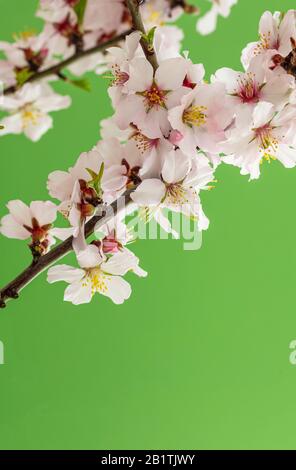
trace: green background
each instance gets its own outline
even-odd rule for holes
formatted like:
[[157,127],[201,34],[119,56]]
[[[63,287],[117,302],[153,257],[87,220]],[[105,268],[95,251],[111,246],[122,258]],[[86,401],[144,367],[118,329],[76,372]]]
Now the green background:
[[[130,276],[134,295],[122,306],[115,306],[106,298],[96,296],[90,305],[75,307],[62,301],[65,284],[48,285],[43,274],[23,291],[20,299],[9,303],[6,310],[0,312],[0,338],[5,344],[5,365],[0,366],[0,448],[5,449],[217,449],[296,448],[295,407],[296,369],[289,362],[289,342],[296,338],[296,216],[295,212],[296,170],[288,170],[275,162],[264,165],[262,179],[251,183],[235,167],[225,166],[218,169],[216,189],[203,194],[204,210],[212,221],[200,251],[183,251],[181,241],[140,241],[132,247],[150,274],[145,280]],[[39,143],[34,144],[22,136],[9,136],[1,138],[1,216],[6,213],[5,203],[19,197],[25,201],[47,198],[45,186],[48,173],[56,169],[68,169],[82,151],[89,149],[98,140],[100,120],[112,114],[107,92],[108,80],[90,75],[93,89],[91,94],[57,83],[54,88],[73,97],[73,107],[55,114],[55,127]],[[195,33],[195,17],[184,17],[180,22],[185,31],[184,49],[190,49],[192,60],[205,63],[208,75],[223,65],[240,69],[240,53],[246,43],[256,39],[259,19],[264,10],[295,8],[295,0],[240,0],[228,20],[220,19],[217,32],[207,37],[200,37]],[[0,39],[10,40],[12,32],[41,26],[41,22],[33,17],[37,0],[0,0]],[[24,243],[1,237],[1,284],[7,283],[30,259]],[[199,0],[199,4],[206,10],[208,2]]]

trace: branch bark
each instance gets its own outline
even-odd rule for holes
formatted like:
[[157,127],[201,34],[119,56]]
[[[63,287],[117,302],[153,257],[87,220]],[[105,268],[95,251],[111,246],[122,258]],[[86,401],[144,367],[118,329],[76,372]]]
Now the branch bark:
[[[7,284],[4,288],[0,290],[0,308],[5,308],[7,300],[18,298],[20,291],[31,282],[31,281],[54,263],[62,258],[72,250],[73,237],[70,237],[51,250],[45,255],[40,257],[36,263],[33,263],[29,266],[13,280]],[[126,205],[132,201],[130,195],[133,189],[126,191],[124,195],[109,206],[102,208],[102,215],[92,217],[85,226],[85,237],[87,238],[91,236],[94,232],[95,227],[99,229],[108,222],[111,218],[117,214],[119,208]]]
[[[111,39],[89,49],[82,51],[77,52],[69,58],[49,68],[39,72],[37,72],[30,77],[25,83],[34,82],[51,75],[56,75],[58,76],[61,71],[68,66],[76,62],[81,59],[94,54],[101,51],[104,51],[108,48],[115,45],[119,42],[125,39],[125,37],[133,31],[130,29],[125,32]],[[16,85],[7,88],[3,90],[4,95],[8,95],[13,93],[22,87]]]
[[[70,237],[51,250],[45,255],[40,257],[38,261],[29,266],[13,280],[0,290],[0,308],[5,308],[7,300],[18,298],[19,292],[41,273],[57,261],[73,250],[73,237]],[[158,66],[157,58],[153,48],[145,38],[146,33],[139,9],[139,0],[126,0],[132,19],[134,29],[138,30],[144,34],[140,42],[145,55],[155,71]],[[104,209],[101,215],[92,217],[85,226],[85,237],[87,238],[94,233],[95,227],[100,228],[111,218],[117,214],[119,206],[119,201],[126,205],[131,202],[131,194],[135,188],[126,191],[123,196],[112,204]],[[132,31],[128,31],[110,41],[89,50],[80,52],[63,62],[31,77],[27,82],[31,82],[52,74],[58,74],[63,68],[81,58],[104,49],[121,40]],[[3,92],[6,94],[13,93],[14,90],[7,89]]]
[[127,6],[130,12],[132,19],[134,29],[139,31],[142,33],[141,44],[144,53],[147,59],[155,71],[158,67],[158,64],[156,55],[154,49],[149,44],[145,38],[146,32],[142,19],[140,12],[139,6],[140,4],[139,0],[126,0]]

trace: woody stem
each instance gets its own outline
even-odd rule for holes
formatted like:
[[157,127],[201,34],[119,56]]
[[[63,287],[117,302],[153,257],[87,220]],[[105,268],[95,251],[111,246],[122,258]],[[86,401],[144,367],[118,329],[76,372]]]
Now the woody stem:
[[[62,61],[55,65],[46,69],[35,73],[28,78],[25,83],[33,82],[38,81],[43,78],[53,75],[59,76],[62,70],[81,59],[99,52],[104,51],[110,47],[125,39],[132,31],[131,28],[125,32],[111,39],[89,49],[80,51],[77,52],[67,59]],[[17,91],[20,87],[16,85],[3,90],[4,95],[8,95],[13,93]]]
[[158,68],[158,64],[156,55],[154,49],[151,44],[147,41],[146,36],[146,32],[141,15],[139,5],[140,4],[139,0],[126,0],[127,6],[130,12],[132,19],[134,29],[141,32],[142,36],[140,42],[144,53],[147,59],[153,67],[154,71]]
[[[0,308],[4,308],[6,305],[6,301],[12,298],[18,298],[19,292],[31,282],[35,278],[54,263],[62,258],[71,251],[73,250],[73,237],[69,237],[46,254],[40,257],[38,261],[30,265],[14,279],[3,288],[0,291]],[[102,206],[100,215],[92,217],[85,225],[85,237],[88,238],[93,234],[95,229],[99,229],[118,213],[118,210],[128,204],[131,200],[130,195],[134,188],[126,191],[124,195],[109,206],[103,207]]]

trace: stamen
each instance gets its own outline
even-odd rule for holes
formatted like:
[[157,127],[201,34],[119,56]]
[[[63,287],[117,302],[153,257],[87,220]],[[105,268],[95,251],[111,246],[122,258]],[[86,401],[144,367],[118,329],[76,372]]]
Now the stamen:
[[123,86],[129,79],[129,74],[126,72],[121,71],[119,66],[116,64],[115,63],[112,67],[112,75],[113,73],[112,79],[111,86]]
[[149,90],[142,92],[137,93],[145,98],[145,103],[146,111],[149,112],[152,108],[157,107],[155,108],[161,107],[165,109],[166,109],[166,103],[165,105],[166,97],[166,96],[169,91],[167,90],[163,90],[159,89],[156,83],[154,82]]
[[106,275],[99,267],[94,267],[96,268],[91,268],[87,270],[85,270],[86,274],[82,286],[87,287],[90,283],[91,287],[92,295],[96,293],[97,292],[102,293],[106,293],[108,290],[107,286],[106,281],[110,279],[110,276]]
[[239,87],[237,95],[241,99],[243,103],[258,102],[259,100],[260,89],[258,84],[255,79],[255,75],[252,73],[248,73],[248,74],[240,76],[238,80],[238,85]]
[[154,147],[156,147],[159,141],[159,139],[151,139],[146,136],[140,132],[138,131],[131,136],[131,140],[132,139],[136,142],[136,146],[141,153],[145,153],[146,151],[150,150]]
[[276,159],[275,155],[273,155],[277,153],[279,143],[277,139],[272,135],[273,128],[269,124],[253,130],[255,132],[256,138],[259,142],[259,149],[262,154],[262,161],[266,160],[270,162],[272,160]]
[[185,188],[183,187],[181,183],[174,183],[172,184],[167,184],[166,187],[167,190],[165,199],[167,203],[180,205],[178,204],[184,204],[188,202],[188,198],[187,197]]
[[38,124],[38,121],[42,115],[38,109],[36,108],[31,104],[27,104],[21,109],[21,113],[23,129],[25,129],[31,125],[35,125],[34,126]]
[[258,55],[265,51],[266,50],[270,49],[274,49],[278,50],[280,45],[279,36],[275,41],[271,42],[271,30],[266,33],[260,34],[259,38],[260,38],[254,50],[254,55]]
[[207,116],[204,112],[208,109],[204,106],[191,105],[190,107],[186,109],[183,113],[183,122],[188,125],[190,126],[194,126],[199,127],[205,124],[206,124]]

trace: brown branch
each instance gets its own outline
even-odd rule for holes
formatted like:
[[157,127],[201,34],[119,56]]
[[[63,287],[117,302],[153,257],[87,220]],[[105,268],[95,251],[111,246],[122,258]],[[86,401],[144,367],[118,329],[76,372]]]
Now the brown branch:
[[[98,52],[103,51],[112,46],[125,39],[125,37],[133,31],[130,29],[125,32],[111,39],[89,49],[82,51],[77,52],[67,59],[49,68],[39,72],[35,73],[26,80],[25,83],[34,82],[51,75],[58,75],[63,69],[81,59],[94,54]],[[3,93],[7,95],[11,94],[17,91],[21,87],[16,85],[5,89]]]
[[140,31],[142,34],[141,41],[141,45],[144,53],[147,59],[155,71],[158,67],[158,64],[156,55],[154,50],[152,46],[148,42],[145,38],[146,32],[142,19],[139,8],[140,3],[139,0],[126,0],[127,6],[130,12],[132,19],[134,29]]
[[[19,292],[31,282],[31,281],[54,263],[62,258],[72,250],[73,237],[70,237],[58,245],[43,256],[41,256],[37,262],[33,263],[29,266],[13,280],[7,284],[4,288],[0,290],[0,308],[4,308],[6,305],[6,301],[13,298],[15,299],[19,297]],[[87,223],[85,227],[85,237],[87,238],[93,234],[95,227],[100,228],[108,222],[111,218],[117,214],[118,210],[128,204],[131,200],[130,195],[134,188],[126,191],[124,195],[109,206],[102,208],[102,214],[92,217]]]
[[[36,277],[54,263],[62,258],[71,251],[73,250],[73,237],[70,237],[51,250],[46,255],[40,257],[38,261],[34,262],[13,280],[0,290],[0,308],[5,308],[7,299],[18,298],[19,292],[31,282]],[[62,69],[82,58],[107,48],[125,38],[132,31],[127,31],[121,35],[100,45],[85,51],[78,52],[68,59],[52,67],[41,72],[38,72],[29,78],[26,82],[32,82],[53,74],[57,75],[60,74]],[[134,29],[140,31],[143,35],[141,39],[141,44],[145,55],[155,71],[158,66],[157,58],[153,47],[148,42],[145,36],[146,32],[139,10],[139,0],[126,0],[132,19]],[[99,228],[117,213],[121,198],[102,210],[102,214],[98,216],[94,216],[85,226],[85,237],[87,238],[94,233],[95,227]],[[131,201],[130,193],[136,188],[127,190],[123,196],[125,205]],[[4,90],[4,94],[9,94],[16,91],[17,87],[11,87]]]

